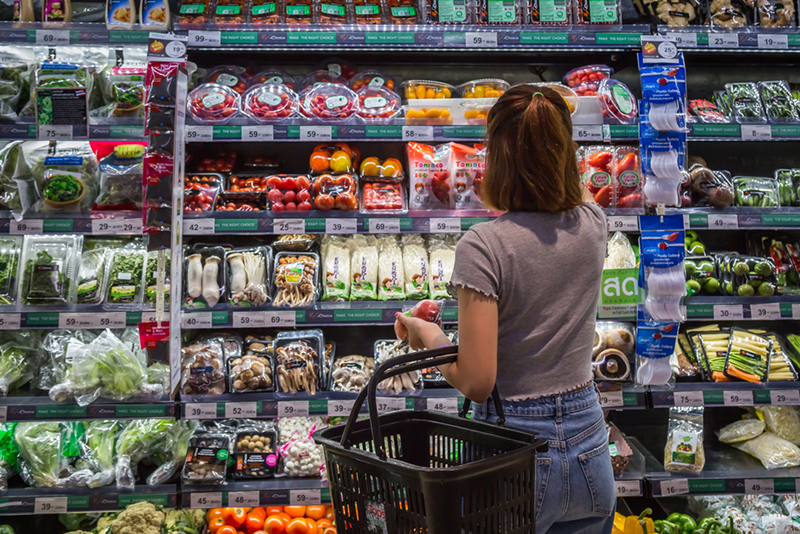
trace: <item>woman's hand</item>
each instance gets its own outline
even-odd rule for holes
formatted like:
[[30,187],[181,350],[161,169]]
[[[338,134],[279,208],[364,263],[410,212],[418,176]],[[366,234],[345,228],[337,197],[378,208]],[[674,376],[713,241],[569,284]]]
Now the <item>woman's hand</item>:
[[418,350],[434,348],[450,343],[438,324],[429,322],[422,319],[408,317],[401,313],[397,313],[394,328],[398,339],[404,340],[408,340],[411,349]]

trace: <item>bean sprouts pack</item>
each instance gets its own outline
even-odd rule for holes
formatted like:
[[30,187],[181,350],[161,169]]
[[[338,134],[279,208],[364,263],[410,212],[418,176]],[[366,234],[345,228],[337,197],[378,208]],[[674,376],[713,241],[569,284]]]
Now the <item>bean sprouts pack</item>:
[[351,300],[377,300],[378,273],[378,246],[377,239],[370,235],[357,235],[350,240],[351,254]]
[[430,261],[430,296],[432,299],[451,298],[446,287],[450,280],[454,269],[455,259],[456,240],[450,236],[437,235],[431,237],[429,241]]
[[344,237],[333,235],[328,235],[323,239],[322,250],[325,278],[323,300],[341,301],[349,298],[350,292],[351,252]]
[[418,234],[403,235],[401,239],[403,254],[403,262],[405,274],[406,297],[410,299],[422,299],[428,297],[429,285],[429,260],[428,255],[423,238]]
[[378,294],[379,300],[403,300],[405,297],[405,292],[404,273],[402,251],[396,236],[386,236],[379,239],[379,268],[378,277],[379,281]]

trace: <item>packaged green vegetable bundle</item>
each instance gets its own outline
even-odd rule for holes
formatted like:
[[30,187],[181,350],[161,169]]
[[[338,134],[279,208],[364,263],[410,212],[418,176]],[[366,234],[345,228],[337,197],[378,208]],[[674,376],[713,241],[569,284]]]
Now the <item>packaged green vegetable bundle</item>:
[[[23,141],[11,141],[0,150],[0,208],[11,211],[17,217],[21,217],[31,206],[30,198],[35,198],[35,190],[32,177],[30,172],[21,156],[22,152]],[[27,199],[24,203],[22,198]]]
[[5,491],[8,487],[8,478],[15,473],[19,454],[19,449],[14,439],[14,433],[17,423],[2,423],[0,426],[0,491]]
[[133,48],[109,49],[108,65],[99,74],[99,85],[102,95],[104,105],[91,111],[91,117],[135,117],[140,119],[144,117],[144,105],[145,94],[144,85],[147,61],[145,48],[131,47]]
[[19,119],[18,115],[21,109],[30,99],[30,82],[36,63],[36,59],[32,48],[16,46],[0,46],[0,122],[16,123]]
[[98,162],[89,142],[83,141],[61,141],[54,144],[47,141],[30,141],[23,144],[22,154],[33,178],[36,190],[36,200],[33,204],[33,208],[44,211],[90,211],[98,192],[99,184],[99,175]]
[[109,249],[93,249],[84,251],[81,256],[80,266],[78,270],[76,302],[80,304],[96,304],[101,303],[105,292],[105,279],[106,266],[110,253]]
[[733,117],[738,123],[766,123],[767,119],[762,106],[758,88],[755,83],[733,83],[725,85]]
[[0,345],[0,396],[4,397],[23,386],[32,380],[40,364],[38,352],[13,342],[8,342]]
[[743,380],[748,382],[759,383],[767,381],[769,365],[772,354],[773,341],[765,336],[734,327],[731,332],[727,357],[725,363],[724,374],[730,378]]
[[167,434],[167,438],[161,451],[156,455],[157,461],[160,457],[164,460],[159,462],[159,467],[149,475],[146,482],[150,486],[156,486],[167,483],[175,477],[183,466],[188,451],[189,441],[196,428],[198,427],[198,422],[191,420],[178,420],[170,429]]
[[778,184],[775,179],[766,177],[737,176],[733,178],[735,198],[735,205],[749,207],[765,207],[767,208],[780,207],[780,196]]
[[124,425],[121,421],[111,420],[101,420],[97,421],[82,422],[84,433],[81,445],[81,459],[89,465],[95,473],[87,482],[87,487],[94,488],[110,485],[114,482],[115,450],[117,438]]
[[45,422],[32,422],[28,423],[19,423],[15,428],[14,439],[19,449],[19,472],[24,482],[30,486],[51,488],[58,487],[72,487],[85,485],[86,481],[93,475],[90,469],[74,470],[70,464],[71,458],[77,455],[77,444],[80,438],[80,433],[73,423]]
[[81,249],[83,237],[74,235],[43,235],[41,236],[26,236],[22,257],[22,266],[23,270],[19,290],[20,301],[23,305],[34,306],[62,305],[72,303],[79,254]]
[[92,207],[93,211],[116,210],[138,210],[142,208],[142,187],[144,146],[137,144],[119,145],[115,147],[113,152],[100,161],[100,192]]
[[792,206],[800,206],[800,169],[780,169],[775,171],[775,177],[779,186],[779,193],[781,206],[785,207]]
[[736,254],[720,256],[719,270],[722,280],[722,285],[724,294],[733,296],[748,297],[754,296],[769,297],[775,294],[777,281],[775,265],[771,258],[766,258]]
[[[144,282],[145,292],[145,302],[152,303],[156,302],[158,283],[157,277],[158,271],[158,257],[159,251],[151,251],[147,253],[145,265],[145,278]],[[171,259],[171,251],[168,249],[164,251],[164,272],[163,291],[165,302],[169,301],[170,287]]]
[[788,85],[785,81],[773,81],[763,82],[758,83],[759,92],[769,121],[773,123],[784,123],[797,122],[800,118],[790,89]]
[[106,304],[111,305],[130,305],[142,302],[143,271],[146,254],[146,249],[140,240],[113,251],[108,265]]
[[11,305],[16,303],[17,294],[18,278],[17,280],[22,244],[22,236],[9,236],[0,238],[0,305]]
[[96,338],[97,334],[89,330],[79,329],[71,330],[63,329],[49,331],[41,343],[41,349],[44,353],[44,361],[38,376],[37,387],[42,390],[47,391],[51,399],[58,402],[62,402],[72,397],[71,381],[73,356],[76,349]]
[[167,419],[140,419],[131,421],[119,435],[116,446],[116,452],[117,456],[115,470],[116,485],[118,489],[133,489],[135,485],[135,476],[133,467],[143,459],[159,451],[165,450],[172,431],[172,427],[180,422]]

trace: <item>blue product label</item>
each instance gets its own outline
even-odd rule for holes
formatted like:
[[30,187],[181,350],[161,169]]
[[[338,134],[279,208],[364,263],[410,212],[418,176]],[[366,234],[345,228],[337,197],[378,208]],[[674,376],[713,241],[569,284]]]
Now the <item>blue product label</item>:
[[143,7],[143,11],[141,15],[142,24],[149,25],[160,25],[165,26],[167,23],[167,9],[164,0],[145,0]]
[[76,70],[81,66],[75,63],[55,62],[43,62],[41,69],[43,70],[74,71]]
[[653,216],[640,216],[641,237],[640,242],[640,249],[642,264],[647,267],[669,268],[679,264],[683,261],[685,254],[685,235],[682,215]]
[[642,169],[645,174],[653,175],[651,164],[652,153],[674,151],[677,155],[677,164],[682,170],[685,166],[684,159],[685,155],[686,137],[686,132],[664,132],[660,133],[651,127],[647,121],[640,124],[640,142],[642,157]]
[[682,99],[686,94],[686,75],[682,53],[679,64],[665,65],[643,65],[641,52],[639,58],[639,66],[643,100],[653,103],[665,103]]
[[81,166],[83,163],[83,158],[80,156],[50,156],[52,157],[45,157],[44,164],[46,167],[51,166],[57,167],[66,166]]
[[636,351],[639,356],[645,358],[657,359],[670,357],[673,353],[675,348],[679,327],[679,323],[653,323],[652,318],[647,317],[646,311],[640,310],[637,325],[637,334]]
[[[651,136],[656,135],[660,132],[658,132],[650,126],[649,117],[652,103],[644,100],[639,100],[640,118],[640,126],[644,126],[647,131],[645,134],[640,133],[640,136],[650,135]],[[684,99],[680,99],[678,102],[678,110],[675,115],[677,123],[679,128],[684,129],[686,126],[685,122],[686,118]]]

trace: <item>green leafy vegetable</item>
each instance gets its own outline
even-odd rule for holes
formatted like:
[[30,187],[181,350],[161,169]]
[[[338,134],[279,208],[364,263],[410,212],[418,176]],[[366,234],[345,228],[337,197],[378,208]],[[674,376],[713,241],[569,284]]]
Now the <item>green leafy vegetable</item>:
[[18,240],[10,239],[0,239],[0,304],[9,305],[14,303],[16,299],[17,268],[19,263],[20,243]]
[[34,259],[29,259],[26,263],[23,279],[23,291],[22,295],[23,303],[28,305],[47,304],[52,304],[56,301],[67,302],[70,279],[66,277],[62,269],[62,262],[57,260],[47,250],[40,250]]
[[69,202],[77,200],[83,192],[83,185],[77,178],[69,174],[51,174],[47,180],[44,189],[44,195],[45,199],[55,202]]
[[26,350],[20,347],[13,346],[13,344],[8,343],[0,346],[0,396],[6,396],[12,391],[27,383],[33,377],[35,360]]
[[57,487],[60,474],[67,462],[62,455],[61,447],[62,445],[60,424],[56,422],[38,422],[34,423],[19,423],[15,429],[14,438],[19,448],[20,454],[20,459],[25,461],[21,472],[29,478],[33,485],[40,487]]
[[72,381],[76,391],[76,400],[81,405],[86,405],[94,401],[99,395],[116,400],[124,400],[139,393],[147,378],[147,370],[141,357],[133,353],[129,345],[121,341],[109,330],[104,330],[97,339],[81,348],[73,358]]
[[107,302],[114,303],[131,303],[135,302],[140,291],[142,280],[142,275],[145,253],[143,249],[138,247],[118,249],[114,254],[109,275],[109,284]]

